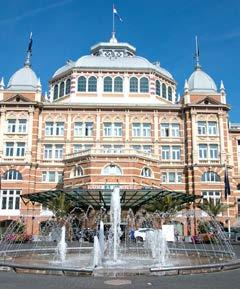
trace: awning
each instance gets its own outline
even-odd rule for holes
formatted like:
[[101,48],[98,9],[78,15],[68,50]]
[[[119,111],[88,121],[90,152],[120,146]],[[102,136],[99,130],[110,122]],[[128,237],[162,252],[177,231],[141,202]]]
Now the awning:
[[[111,200],[112,189],[88,189],[80,187],[68,188],[58,189],[41,192],[22,195],[23,199],[31,201],[33,203],[40,203],[46,206],[50,201],[59,196],[59,194],[64,193],[66,201],[74,205],[72,206],[86,208],[90,206],[96,209],[100,209],[102,207],[109,209]],[[201,198],[201,196],[189,195],[181,192],[173,191],[168,190],[159,188],[144,188],[140,189],[120,189],[121,205],[122,209],[127,209],[131,208],[135,210],[146,204],[150,201],[156,199],[160,200],[166,196],[170,196],[175,199],[179,199],[183,203],[189,203],[193,202],[197,199]]]

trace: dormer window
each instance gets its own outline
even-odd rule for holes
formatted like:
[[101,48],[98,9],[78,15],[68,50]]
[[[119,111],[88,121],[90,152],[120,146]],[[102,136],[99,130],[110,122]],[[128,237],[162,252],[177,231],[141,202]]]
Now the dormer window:
[[116,77],[114,80],[114,92],[122,92],[123,90],[123,81],[121,77]]
[[66,89],[65,93],[66,95],[70,93],[71,81],[70,79],[67,79],[66,84]]
[[138,92],[138,79],[135,77],[131,77],[130,80],[130,92]]
[[61,82],[60,84],[59,97],[65,96],[64,95],[64,89],[65,87],[64,82]]
[[167,98],[166,93],[166,86],[164,82],[162,85],[162,97],[166,99]]
[[54,87],[54,94],[53,98],[55,101],[58,97],[58,85],[57,83]]
[[172,101],[172,88],[170,87],[168,87],[168,100],[171,101]]
[[86,92],[86,78],[84,76],[80,76],[78,79],[78,91],[81,92]]
[[112,92],[112,78],[110,77],[105,77],[104,80],[104,92]]
[[97,81],[96,77],[92,76],[88,79],[88,92],[96,92],[97,90]]
[[156,80],[156,95],[160,96],[161,94],[160,90],[161,88],[160,81],[158,80]]
[[140,92],[143,93],[148,93],[149,91],[149,82],[147,78],[145,77],[144,77],[140,79]]

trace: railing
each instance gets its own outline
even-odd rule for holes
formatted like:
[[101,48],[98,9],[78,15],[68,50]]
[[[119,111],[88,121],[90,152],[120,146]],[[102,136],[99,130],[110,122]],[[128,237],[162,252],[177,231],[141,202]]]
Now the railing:
[[159,158],[157,155],[150,153],[152,152],[147,152],[140,150],[129,149],[109,148],[91,149],[83,150],[70,154],[65,155],[65,159],[67,159],[79,157],[89,155],[119,155],[123,156],[134,155],[142,157],[151,158],[149,159],[159,160]]

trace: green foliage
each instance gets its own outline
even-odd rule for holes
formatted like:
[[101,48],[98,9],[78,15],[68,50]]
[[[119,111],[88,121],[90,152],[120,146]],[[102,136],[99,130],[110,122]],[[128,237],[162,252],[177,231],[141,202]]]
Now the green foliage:
[[227,210],[230,206],[222,203],[220,199],[216,201],[216,205],[213,200],[213,199],[208,200],[204,200],[204,202],[199,204],[198,205],[199,208],[207,213],[209,213],[207,214],[215,219],[220,213],[222,213]]
[[53,211],[57,219],[64,219],[69,213],[71,209],[71,203],[66,201],[64,192],[61,192],[57,197],[52,200],[48,202],[47,207],[52,211]]
[[182,210],[186,208],[186,204],[184,204],[182,200],[172,197],[174,196],[168,195],[163,198],[157,199],[155,199],[147,204],[145,207],[146,210],[150,212],[155,212],[161,215],[167,214],[168,216],[172,216],[176,214],[177,212]]
[[26,226],[25,225],[23,222],[20,221],[16,223],[14,227],[13,233],[20,234],[24,233],[25,231]]

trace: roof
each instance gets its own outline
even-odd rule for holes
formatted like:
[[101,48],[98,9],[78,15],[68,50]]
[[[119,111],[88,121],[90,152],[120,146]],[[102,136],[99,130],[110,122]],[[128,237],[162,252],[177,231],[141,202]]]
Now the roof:
[[188,81],[188,83],[189,91],[193,91],[210,92],[217,92],[217,88],[215,83],[213,79],[199,67],[195,69],[195,70],[191,75]]
[[[108,189],[85,189],[81,187],[72,187],[61,189],[51,190],[43,192],[27,194],[22,196],[22,198],[30,200],[32,202],[37,202],[46,205],[52,200],[64,192],[66,201],[72,203],[73,206],[84,207],[92,206],[93,208],[100,209],[101,207],[110,208],[111,196],[112,190]],[[120,189],[120,199],[122,209],[137,209],[144,205],[150,201],[157,198],[159,199],[163,198],[168,195],[170,195],[174,198],[181,199],[183,203],[193,202],[196,198],[202,198],[199,196],[189,195],[181,192],[171,191],[161,188],[144,188],[140,189]]]
[[146,70],[151,69],[156,71],[173,80],[173,76],[165,69],[161,67],[159,63],[158,64],[154,64],[147,60],[146,58],[135,55],[136,49],[131,45],[127,43],[123,42],[119,42],[115,39],[111,39],[110,42],[102,42],[96,45],[91,48],[91,55],[82,56],[76,61],[68,61],[67,64],[60,68],[54,73],[53,78],[73,68],[80,68],[87,69],[85,68],[96,69],[101,69],[134,70]]
[[11,77],[8,83],[7,88],[9,90],[17,90],[32,91],[36,90],[38,85],[38,81],[37,77],[35,73],[31,68],[30,66],[26,65],[24,67],[16,71]]

